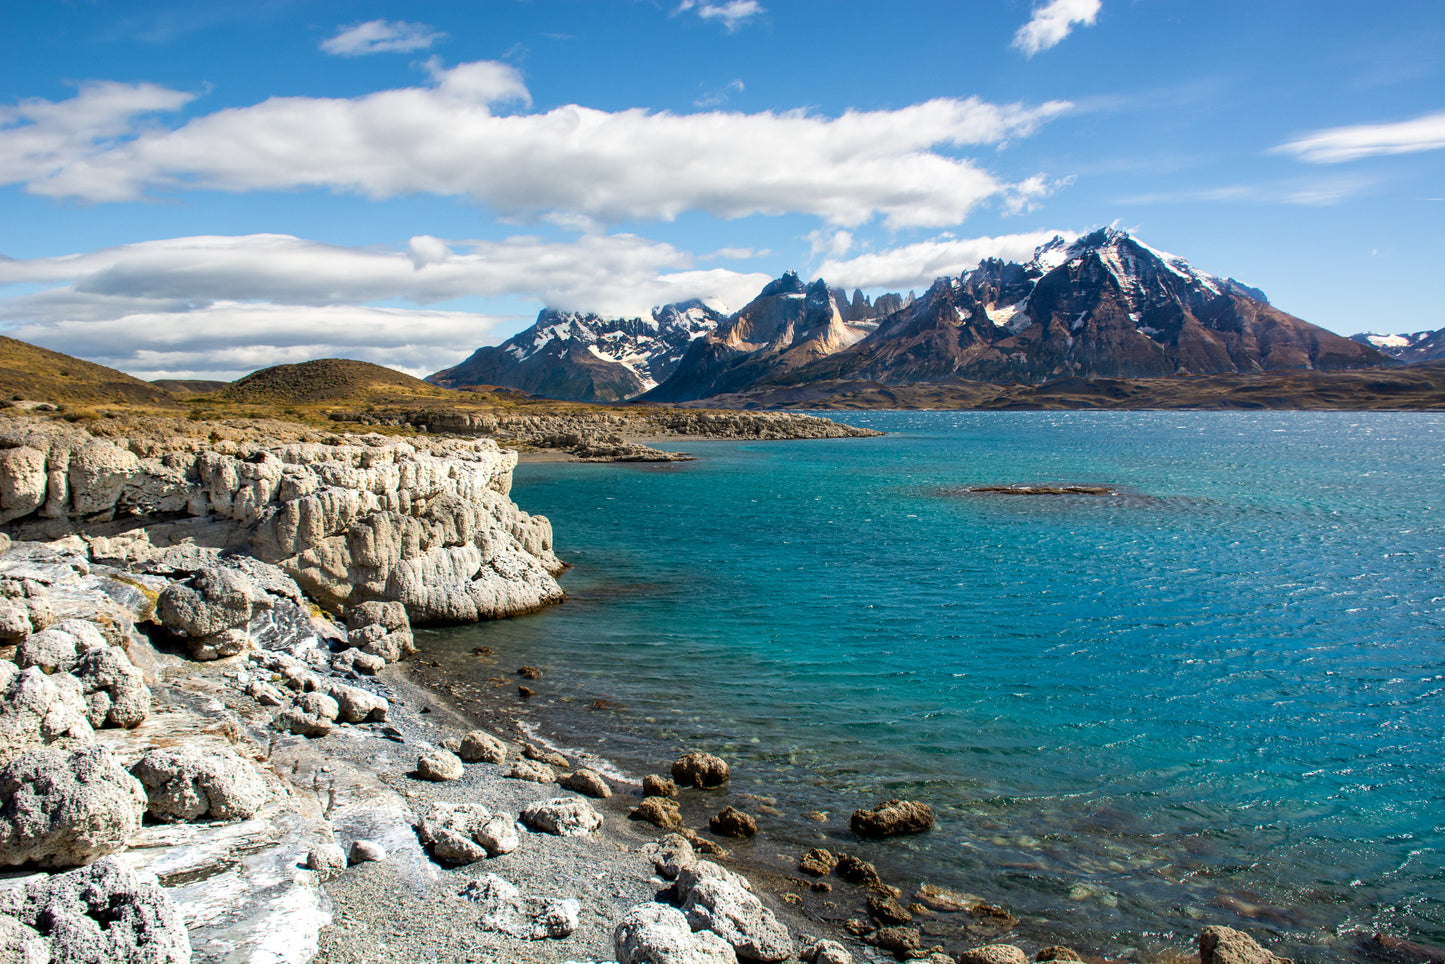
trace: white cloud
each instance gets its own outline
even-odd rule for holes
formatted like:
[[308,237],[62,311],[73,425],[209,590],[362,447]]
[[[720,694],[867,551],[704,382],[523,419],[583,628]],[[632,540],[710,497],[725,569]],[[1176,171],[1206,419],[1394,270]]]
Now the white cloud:
[[966,239],[941,238],[878,252],[863,254],[846,260],[826,259],[815,272],[831,285],[847,288],[881,288],[897,290],[926,287],[939,277],[956,276],[974,267],[982,260],[992,257],[1023,263],[1031,258],[1036,247],[1046,243],[1058,234],[1072,240],[1077,233],[1063,230],[1045,230],[1018,234]]
[[428,304],[470,297],[518,297],[561,309],[594,311],[613,316],[637,316],[656,304],[699,298],[736,308],[748,301],[770,279],[764,274],[692,269],[692,256],[667,245],[628,235],[593,235],[562,243],[525,236],[484,242],[413,236],[403,250],[340,247],[281,234],[235,237],[191,237],[139,243],[60,257],[0,261],[0,286],[15,285],[28,292],[0,301],[0,319],[10,336],[150,377],[233,377],[266,365],[331,356],[361,358],[423,375],[456,363],[477,347],[496,340],[497,316],[464,311],[374,306],[367,302],[400,301]]
[[1420,152],[1445,148],[1445,111],[1397,123],[1339,127],[1317,131],[1274,148],[1272,152],[1290,154],[1309,163],[1337,163],[1375,156]]
[[1011,45],[1029,57],[1055,46],[1070,34],[1075,24],[1090,26],[1094,24],[1101,7],[1101,0],[1051,0],[1034,9],[1031,19],[1016,32]]
[[703,20],[720,22],[729,33],[734,33],[749,20],[766,12],[765,8],[756,0],[722,0],[722,2],[709,2],[709,0],[682,0],[674,13],[693,11]]
[[1006,215],[1016,215],[1032,213],[1049,196],[1061,189],[1072,185],[1075,180],[1073,176],[1052,180],[1043,174],[1038,174],[1010,186],[1003,196],[1003,207]]
[[1114,203],[1129,204],[1225,203],[1286,204],[1306,206],[1327,206],[1364,194],[1377,186],[1377,180],[1366,177],[1331,177],[1325,178],[1290,179],[1282,181],[1258,184],[1237,184],[1214,187],[1149,193],[1120,198]]
[[338,29],[337,33],[320,44],[320,49],[325,53],[341,56],[357,56],[387,52],[408,52],[428,48],[446,36],[424,24],[378,19]]
[[144,109],[129,102],[89,122],[77,102],[26,102],[9,113],[50,113],[43,144],[35,144],[30,125],[0,129],[0,183],[23,183],[31,193],[97,202],[141,199],[146,193],[206,189],[230,191],[324,189],[381,198],[417,193],[471,197],[514,219],[577,214],[610,224],[633,220],[670,220],[691,209],[730,219],[757,214],[802,213],[847,228],[881,215],[890,227],[957,225],[981,201],[1011,188],[969,160],[948,155],[946,149],[1025,137],[1072,105],[1058,100],[1035,106],[942,98],[893,110],[849,111],[835,118],[790,112],[676,114],[638,109],[610,112],[569,105],[539,114],[497,115],[494,105],[530,99],[519,74],[507,65],[484,61],[446,69],[432,61],[432,86],[387,90],[355,98],[275,97],[255,105],[213,112],[169,130],[138,129],[132,121],[137,112],[178,107],[190,96],[154,87]]

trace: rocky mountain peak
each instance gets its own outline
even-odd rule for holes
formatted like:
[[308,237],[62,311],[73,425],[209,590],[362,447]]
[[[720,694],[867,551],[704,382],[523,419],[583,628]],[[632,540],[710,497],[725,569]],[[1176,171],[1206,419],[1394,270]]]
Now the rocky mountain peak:
[[796,271],[787,271],[780,277],[766,285],[759,294],[758,298],[788,294],[802,294],[806,292],[806,287],[799,277]]

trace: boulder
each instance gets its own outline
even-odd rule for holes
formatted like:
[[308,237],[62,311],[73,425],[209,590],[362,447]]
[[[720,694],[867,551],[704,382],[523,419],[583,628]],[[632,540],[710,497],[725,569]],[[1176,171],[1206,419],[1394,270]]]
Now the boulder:
[[677,909],[656,903],[643,903],[629,910],[617,924],[613,936],[616,961],[620,964],[737,964],[737,956],[731,945],[711,931],[693,932],[685,916]]
[[645,775],[642,782],[643,797],[659,796],[664,797],[675,797],[677,793],[677,786],[673,780],[654,774]]
[[367,839],[358,839],[353,842],[348,853],[348,861],[351,866],[363,863],[384,861],[387,856],[385,849],[377,842]]
[[565,770],[571,766],[570,761],[562,754],[529,743],[523,745],[521,753],[524,758],[542,763]]
[[601,775],[590,769],[583,768],[576,771],[559,781],[560,785],[567,789],[595,798],[606,799],[611,797],[613,791]]
[[22,601],[8,599],[0,599],[0,643],[7,643],[17,641],[34,632],[35,628],[30,619],[29,609]]
[[133,453],[108,442],[97,440],[85,444],[71,452],[68,465],[68,480],[73,510],[76,515],[112,517],[126,483],[139,469],[139,461]]
[[854,855],[843,854],[839,856],[835,869],[839,877],[848,882],[873,887],[881,884],[881,880],[874,865]]
[[400,602],[368,601],[348,607],[347,612],[348,641],[351,646],[363,652],[383,659],[389,663],[398,662],[415,651],[414,638],[405,606]]
[[34,633],[19,640],[14,658],[15,664],[21,668],[36,667],[48,674],[67,672],[74,667],[79,654],[79,640],[74,635],[55,626]]
[[0,765],[8,763],[26,750],[64,740],[82,744],[93,740],[93,730],[88,721],[88,708],[80,681],[67,674],[47,676],[38,666],[19,671],[12,662],[0,661],[0,749]]
[[462,736],[457,753],[463,761],[470,763],[482,762],[500,764],[506,760],[507,747],[500,739],[482,730],[473,730]]
[[454,865],[471,863],[486,857],[494,857],[515,850],[519,842],[513,818],[505,813],[494,813],[482,805],[434,803],[430,812],[418,823],[418,835],[422,844],[429,847],[434,858],[443,863]]
[[338,709],[336,719],[344,723],[383,722],[387,717],[390,708],[387,699],[360,688],[328,680],[324,685],[326,694],[336,701]]
[[353,672],[363,675],[371,676],[377,674],[386,664],[386,660],[379,656],[354,648],[350,648],[333,655],[331,661],[332,669],[336,672],[344,674]]
[[603,818],[593,807],[584,800],[573,798],[555,798],[537,802],[522,809],[518,817],[524,825],[533,830],[564,836],[583,836],[602,826]]
[[442,782],[460,779],[465,772],[463,763],[456,755],[444,749],[439,748],[418,758],[416,771],[418,778],[436,782]]
[[872,892],[867,897],[867,905],[872,918],[885,926],[910,924],[913,919],[912,913],[906,909],[896,897],[883,892]]
[[499,876],[488,874],[471,882],[463,892],[463,896],[479,904],[481,914],[478,925],[482,930],[502,933],[515,938],[531,940],[558,939],[570,936],[578,925],[580,903],[576,898],[558,899],[526,898],[514,885]]
[[161,748],[148,751],[130,770],[145,788],[149,815],[162,822],[180,822],[202,820],[238,821],[251,818],[264,806],[269,796],[265,782],[255,765],[229,748],[208,749]]
[[678,804],[673,800],[662,797],[646,797],[629,814],[630,819],[647,822],[664,829],[676,829],[682,826]]
[[732,945],[739,959],[769,962],[782,961],[792,954],[792,940],[787,930],[755,895],[746,890],[733,880],[711,877],[699,881],[691,887],[682,908],[689,925],[698,930],[711,930]]
[[329,734],[339,713],[339,706],[333,698],[321,692],[313,691],[302,694],[293,706],[283,710],[276,716],[275,721],[278,728],[306,737],[320,737]]
[[870,810],[855,810],[851,819],[851,830],[861,837],[879,838],[896,835],[925,832],[933,827],[932,809],[926,804],[914,801],[891,800],[879,804]]
[[958,964],[1029,964],[1028,956],[1017,946],[1006,944],[989,944],[975,947],[964,951],[958,956]]
[[853,964],[853,957],[841,943],[831,940],[819,940],[805,948],[801,955],[801,959],[809,964]]
[[653,857],[653,863],[658,872],[664,879],[675,880],[682,870],[693,865],[697,860],[694,848],[686,838],[678,834],[667,834],[657,843],[657,850]]
[[308,854],[306,862],[307,868],[315,871],[322,881],[333,879],[344,872],[347,867],[347,853],[337,844],[323,844],[312,849]]
[[671,774],[678,786],[688,787],[693,786],[704,789],[720,787],[730,779],[729,764],[716,756],[699,752],[691,752],[681,757],[672,764]]
[[45,868],[66,868],[90,863],[98,857],[122,850],[142,823],[146,808],[146,793],[141,783],[124,770],[103,746],[93,745],[72,753],[56,748],[31,749],[0,769],[0,866],[32,863]]
[[731,806],[729,806],[709,819],[709,828],[715,835],[739,838],[749,838],[756,835],[757,827],[755,819],[749,815]]
[[73,674],[80,682],[87,706],[87,718],[92,728],[114,727],[128,729],[138,726],[150,714],[151,694],[142,672],[133,665],[122,649],[107,646],[87,651],[80,656]]
[[13,922],[10,931],[24,934],[23,953],[6,959],[35,964],[51,960],[68,964],[190,964],[191,952],[189,937],[180,911],[153,876],[130,871],[112,858],[102,858],[89,866],[33,881],[0,894],[0,920]]
[[[867,942],[891,953],[902,960],[918,952],[921,946],[921,934],[919,929],[905,926],[890,926],[880,928],[867,938]],[[963,961],[964,957],[960,956],[959,960]]]
[[519,760],[514,762],[505,776],[509,778],[544,784],[551,784],[556,782],[555,772],[548,766],[528,760]]
[[199,570],[188,585],[174,582],[161,592],[157,602],[156,617],[165,626],[174,632],[195,638],[214,636],[234,627],[245,628],[257,606],[270,606],[270,599],[247,577],[234,569],[212,567]]
[[1036,953],[1034,960],[1038,962],[1078,962],[1084,964],[1084,958],[1076,951],[1066,946],[1054,945],[1043,948]]
[[188,637],[187,641],[191,658],[198,661],[210,661],[238,655],[252,648],[254,640],[247,629],[240,627],[231,627],[213,635],[204,637]]
[[751,882],[745,877],[729,870],[714,862],[705,860],[696,860],[680,870],[676,878],[676,889],[680,900],[686,900],[695,886],[703,880],[712,879],[725,880],[735,884],[745,890],[751,890]]
[[46,503],[47,487],[46,453],[35,448],[6,442],[0,450],[0,525],[38,511]]
[[1198,940],[1201,964],[1289,964],[1286,960],[1261,947],[1254,939],[1244,932],[1226,926],[1212,925],[1203,930]]

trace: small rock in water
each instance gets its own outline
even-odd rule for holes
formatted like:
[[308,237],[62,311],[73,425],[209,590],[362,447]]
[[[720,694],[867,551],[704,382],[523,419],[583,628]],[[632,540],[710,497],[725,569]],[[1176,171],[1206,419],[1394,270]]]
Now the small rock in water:
[[925,832],[933,827],[933,817],[931,809],[927,804],[915,801],[890,800],[879,804],[870,810],[856,809],[851,818],[851,830],[859,836],[880,838],[889,836]]
[[387,856],[385,849],[375,842],[367,839],[358,839],[352,843],[349,853],[349,865],[355,865],[368,862],[377,862],[385,860]]
[[569,769],[570,761],[562,754],[531,744],[523,744],[522,754],[525,758],[563,769]]
[[902,925],[912,923],[913,916],[896,898],[880,893],[868,894],[867,903],[871,916],[882,925]]
[[872,887],[881,884],[881,880],[874,865],[856,856],[845,854],[840,856],[836,865],[836,871],[839,877],[850,883],[861,884]]
[[831,873],[839,859],[826,849],[814,848],[804,855],[799,862],[799,869],[806,873],[820,877]]
[[645,775],[642,782],[643,797],[675,797],[677,793],[677,787],[673,780],[654,774]]
[[730,780],[730,770],[728,764],[716,756],[699,752],[691,752],[681,757],[671,765],[671,775],[679,786],[693,786],[703,789],[718,788]]
[[535,667],[529,665],[525,665],[516,670],[519,675],[528,680],[538,680],[543,674],[541,670]]
[[534,690],[526,686],[518,686],[518,694],[521,699],[529,699],[536,694]]
[[1035,956],[1035,962],[1050,962],[1054,961],[1069,962],[1083,962],[1082,956],[1068,946],[1056,945],[1043,948]]
[[1265,949],[1246,933],[1226,926],[1213,925],[1205,928],[1198,939],[1201,964],[1288,964],[1288,962]]
[[868,942],[899,956],[910,955],[921,947],[921,935],[919,929],[900,926],[891,926],[878,929],[868,938]]
[[648,822],[665,829],[681,828],[682,823],[677,803],[670,799],[662,797],[646,797],[629,815],[630,819]]
[[755,835],[757,831],[756,821],[749,815],[733,807],[729,806],[711,818],[709,822],[709,827],[712,832],[721,836],[726,836],[738,838],[749,838]]

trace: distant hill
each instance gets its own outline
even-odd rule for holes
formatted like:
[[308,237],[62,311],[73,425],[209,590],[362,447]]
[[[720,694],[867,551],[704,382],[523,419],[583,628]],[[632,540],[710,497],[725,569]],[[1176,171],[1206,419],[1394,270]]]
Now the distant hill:
[[26,400],[71,406],[114,405],[169,409],[177,407],[176,401],[165,389],[116,370],[0,335],[0,398],[7,399],[18,397]]
[[254,372],[205,397],[213,400],[250,405],[302,405],[316,403],[387,404],[434,401],[456,401],[456,393],[387,367],[361,361],[331,358],[271,367]]
[[1398,334],[1365,333],[1351,336],[1354,341],[1370,346],[1393,358],[1406,364],[1445,361],[1445,329]]
[[189,395],[211,393],[227,387],[230,383],[225,381],[215,380],[185,379],[156,379],[149,383],[165,390],[173,396],[179,398]]

